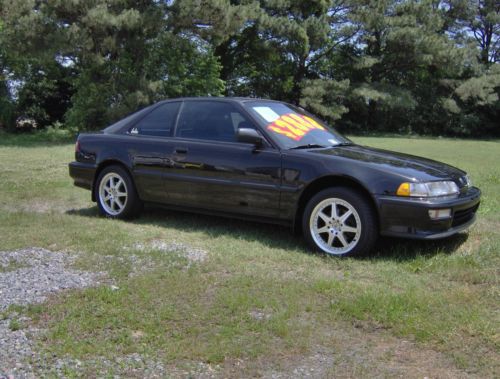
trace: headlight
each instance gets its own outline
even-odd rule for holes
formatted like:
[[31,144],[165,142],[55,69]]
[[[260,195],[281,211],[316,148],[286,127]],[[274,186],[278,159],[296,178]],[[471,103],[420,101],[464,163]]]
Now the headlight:
[[415,197],[435,197],[455,195],[459,193],[459,189],[455,182],[451,181],[439,181],[435,182],[426,182],[414,183],[406,182],[401,184],[396,192],[398,196]]

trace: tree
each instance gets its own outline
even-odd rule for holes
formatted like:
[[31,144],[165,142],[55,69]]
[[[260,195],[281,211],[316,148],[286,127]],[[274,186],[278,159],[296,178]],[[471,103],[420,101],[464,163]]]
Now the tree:
[[[98,0],[90,2],[85,0],[40,2],[19,0],[2,1],[3,16],[9,32],[3,33],[9,45],[9,49],[19,57],[25,55],[32,59],[26,65],[25,75],[33,75],[38,67],[33,62],[44,64],[42,72],[47,72],[47,68],[57,63],[63,82],[68,79],[74,91],[66,118],[67,123],[82,129],[92,129],[99,128],[163,96],[212,94],[217,95],[221,92],[222,82],[218,79],[220,67],[209,46],[199,43],[190,36],[178,35],[169,31],[168,19],[169,7],[164,3],[153,0],[142,1],[124,0]],[[183,59],[190,60],[186,70],[182,68]],[[36,113],[42,120],[45,116],[39,109]],[[38,85],[50,85],[45,80]],[[34,94],[29,87],[24,92]]]
[[433,7],[431,0],[422,2],[386,0],[375,2],[360,0],[359,5],[352,14],[352,19],[360,28],[356,41],[351,75],[357,77],[352,82],[352,95],[349,102],[350,112],[346,118],[346,126],[350,123],[360,125],[362,129],[387,130],[398,132],[416,132],[433,133],[441,121],[440,112],[437,106],[441,98],[449,95],[450,89],[442,85],[442,79],[457,77],[461,72],[464,60],[462,52],[442,31],[444,21],[440,10]]
[[55,62],[40,64],[36,64],[36,62],[31,62],[24,74],[22,78],[23,82],[18,91],[17,96],[17,114],[20,116],[35,119],[38,127],[46,127],[57,122],[63,122],[65,115],[71,104],[71,98],[73,94],[72,81],[72,69],[60,65]]
[[492,0],[305,0],[301,1],[279,0],[70,0],[0,0],[0,60],[2,75],[0,82],[1,122],[13,124],[12,119],[22,114],[37,118],[38,124],[47,125],[63,116],[67,125],[87,129],[100,128],[132,111],[165,97],[212,95],[250,96],[284,100],[304,107],[322,116],[348,132],[363,131],[385,131],[407,133],[476,135],[481,133],[498,134],[498,95],[499,3]]
[[[303,96],[303,91],[306,86],[313,85],[317,88],[319,83],[335,80],[334,76],[322,77],[318,74],[317,66],[339,46],[348,41],[357,31],[348,21],[347,15],[351,8],[350,2],[342,0],[327,1],[323,0],[312,0],[296,2],[282,1],[263,1],[259,2],[260,8],[255,20],[236,38],[231,39],[223,50],[230,58],[222,58],[223,62],[229,61],[234,69],[230,89],[237,93],[246,88],[258,89],[256,96],[268,96],[300,104]],[[335,87],[332,82],[326,86]]]
[[493,0],[470,0],[467,18],[464,20],[466,29],[471,33],[479,49],[479,58],[482,63],[486,65],[490,63],[495,63],[500,62],[500,2]]
[[220,96],[224,90],[224,81],[220,79],[220,72],[222,68],[209,45],[195,36],[184,38],[169,31],[165,31],[152,41],[146,67],[146,77],[151,81],[151,86],[154,90],[154,99],[158,100],[167,97],[198,96]]
[[500,32],[500,4],[494,1],[482,0],[451,0],[442,2],[440,7],[444,12],[447,21],[445,30],[461,49],[465,52],[464,68],[460,77],[445,81],[451,92],[443,102],[445,114],[451,124],[447,130],[457,134],[471,136],[488,135],[498,135],[500,129],[498,122],[500,115],[500,102],[499,98],[500,88],[499,66]]
[[[336,118],[347,109],[336,104],[337,96],[324,93],[336,88],[345,88],[347,82],[337,83],[333,76],[319,76],[317,68],[320,62],[328,58],[333,50],[347,41],[354,35],[355,29],[349,24],[347,15],[351,5],[349,1],[343,0],[326,1],[322,0],[312,0],[292,2],[283,0],[277,1],[262,0],[257,2],[251,1],[205,0],[206,1],[187,0],[174,2],[176,28],[194,31],[215,46],[215,53],[223,65],[221,76],[227,83],[226,95],[249,96],[279,99],[306,106],[332,118]],[[313,100],[311,96],[319,92],[324,94],[321,101]],[[332,107],[324,106],[328,102]]]

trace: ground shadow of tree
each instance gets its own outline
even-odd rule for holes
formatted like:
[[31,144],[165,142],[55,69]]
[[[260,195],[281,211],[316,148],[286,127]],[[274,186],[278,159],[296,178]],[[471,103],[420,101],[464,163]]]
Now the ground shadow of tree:
[[[127,221],[137,225],[152,225],[175,229],[185,232],[202,232],[210,238],[215,238],[228,235],[240,239],[248,241],[258,241],[272,248],[289,249],[299,249],[311,254],[311,250],[306,244],[301,236],[293,233],[289,228],[282,226],[214,216],[169,210],[160,208],[146,207],[141,217]],[[453,254],[468,238],[467,233],[461,233],[448,238],[439,240],[417,240],[381,237],[372,252],[363,256],[354,258],[357,259],[406,261],[415,259],[417,257],[431,257],[437,254]],[[69,210],[66,214],[87,217],[100,217],[96,206]]]

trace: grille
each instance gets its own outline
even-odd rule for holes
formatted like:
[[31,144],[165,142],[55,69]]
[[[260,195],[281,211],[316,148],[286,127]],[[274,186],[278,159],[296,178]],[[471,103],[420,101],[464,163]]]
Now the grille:
[[471,220],[474,216],[478,208],[479,204],[478,204],[473,207],[455,212],[454,215],[452,223],[452,227],[458,226],[463,224]]

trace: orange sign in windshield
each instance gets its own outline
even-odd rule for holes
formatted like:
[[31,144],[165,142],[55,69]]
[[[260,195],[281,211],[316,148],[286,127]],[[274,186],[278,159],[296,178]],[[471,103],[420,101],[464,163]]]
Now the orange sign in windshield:
[[291,113],[280,116],[277,120],[276,120],[267,126],[267,129],[272,131],[286,136],[296,141],[300,141],[306,134],[313,130],[325,130],[325,128],[311,118],[306,116],[302,115]]

